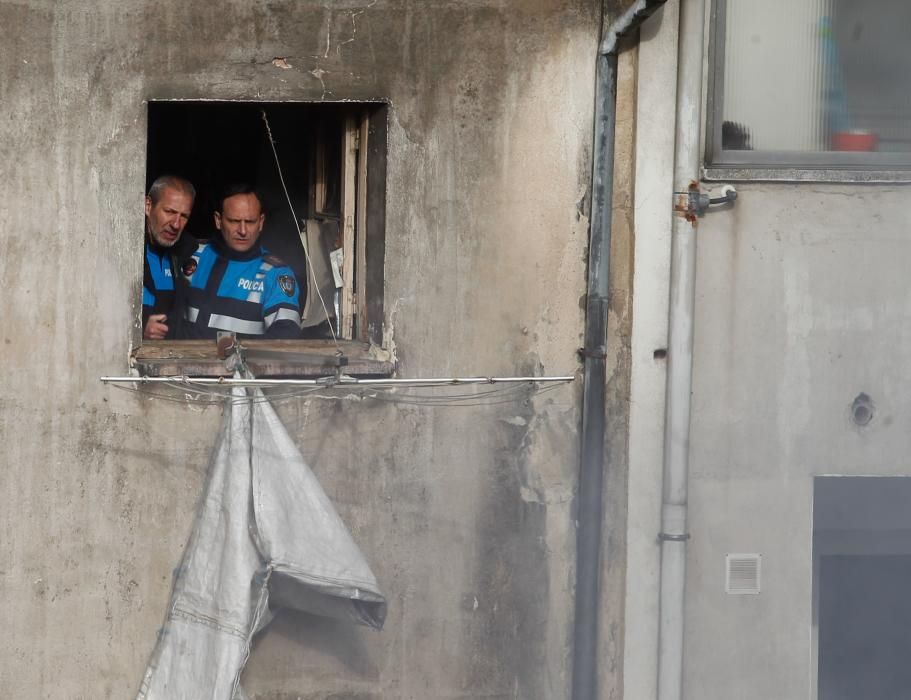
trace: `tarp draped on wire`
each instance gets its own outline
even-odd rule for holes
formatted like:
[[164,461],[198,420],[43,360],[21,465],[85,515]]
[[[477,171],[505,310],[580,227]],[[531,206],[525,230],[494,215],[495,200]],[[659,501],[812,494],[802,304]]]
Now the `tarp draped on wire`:
[[249,654],[252,639],[283,607],[349,620],[381,629],[386,613],[386,602],[366,561],[316,479],[261,390],[236,388],[226,403],[225,416],[194,527],[175,579],[168,614],[136,700],[239,700],[246,697],[240,686],[240,677]]

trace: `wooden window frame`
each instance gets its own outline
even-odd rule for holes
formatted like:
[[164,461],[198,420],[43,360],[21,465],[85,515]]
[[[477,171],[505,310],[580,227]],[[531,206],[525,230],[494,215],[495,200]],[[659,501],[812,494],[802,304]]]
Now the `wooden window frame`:
[[[339,219],[343,251],[343,263],[340,314],[336,331],[338,344],[331,339],[269,340],[249,339],[240,342],[251,353],[247,363],[258,377],[305,377],[324,376],[339,369],[337,358],[340,352],[346,364],[339,368],[346,374],[362,376],[391,376],[396,368],[390,354],[382,349],[385,242],[385,219],[388,105],[384,103],[353,103],[344,118],[342,137],[340,211],[334,214],[326,210],[327,172],[325,144],[315,133],[314,142],[309,218],[316,216]],[[141,339],[130,354],[130,366],[144,376],[227,376],[231,374],[224,360],[219,359],[215,341],[166,340],[156,341]]]

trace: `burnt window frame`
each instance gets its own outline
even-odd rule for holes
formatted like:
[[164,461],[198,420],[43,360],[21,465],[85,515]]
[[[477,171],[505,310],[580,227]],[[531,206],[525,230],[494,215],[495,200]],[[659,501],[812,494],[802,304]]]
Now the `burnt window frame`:
[[[384,318],[386,178],[389,105],[384,101],[284,101],[174,99],[147,99],[146,183],[164,172],[152,172],[149,154],[155,146],[151,131],[153,110],[163,105],[247,106],[261,108],[277,105],[306,108],[331,121],[341,122],[341,143],[345,153],[339,154],[342,181],[338,185],[339,207],[319,205],[316,193],[317,147],[326,144],[316,132],[306,135],[310,145],[308,194],[305,214],[295,211],[302,229],[305,219],[336,219],[343,234],[347,223],[348,235],[344,242],[349,248],[344,255],[348,276],[344,288],[350,291],[350,299],[338,323],[337,342],[330,337],[287,340],[246,339],[240,343],[251,352],[250,368],[259,376],[288,377],[324,376],[338,366],[339,352],[344,358],[341,369],[348,374],[363,376],[390,376],[395,368],[390,354],[382,349]],[[231,373],[223,359],[219,359],[215,341],[175,340],[145,340],[140,325],[130,356],[131,367],[144,376],[226,376]],[[345,212],[345,181],[355,186],[347,194],[350,208]]]

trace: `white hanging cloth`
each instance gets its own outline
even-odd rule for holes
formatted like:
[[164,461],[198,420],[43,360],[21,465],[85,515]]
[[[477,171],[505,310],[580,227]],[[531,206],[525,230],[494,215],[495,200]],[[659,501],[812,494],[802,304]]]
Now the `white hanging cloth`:
[[252,639],[283,607],[344,619],[381,629],[385,618],[387,604],[365,559],[261,389],[235,388],[225,406],[225,416],[192,532],[175,579],[168,613],[136,700],[240,700],[246,697],[240,686],[241,673],[249,655]]

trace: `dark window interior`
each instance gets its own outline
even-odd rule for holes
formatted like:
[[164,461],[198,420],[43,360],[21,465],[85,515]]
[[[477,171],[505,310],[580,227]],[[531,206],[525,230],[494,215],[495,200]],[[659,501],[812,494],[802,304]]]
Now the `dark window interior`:
[[340,169],[339,162],[345,106],[278,103],[169,102],[150,102],[149,107],[146,191],[155,178],[166,173],[184,176],[197,187],[197,198],[186,231],[199,238],[209,238],[214,235],[213,213],[219,191],[226,185],[237,182],[251,182],[256,185],[264,200],[266,223],[261,239],[264,246],[290,264],[299,276],[305,275],[306,263],[291,209],[283,192],[263,117],[266,113],[291,201],[298,218],[314,217],[312,198],[315,152],[318,140],[322,140],[329,164],[327,182],[327,206],[320,215],[337,218],[339,214]]
[[[163,174],[175,174],[189,179],[197,189],[197,197],[186,231],[203,240],[217,234],[212,218],[218,194],[225,185],[242,181],[254,184],[262,196],[266,220],[261,243],[272,253],[284,259],[302,282],[307,278],[307,264],[297,226],[282,185],[264,118],[265,113],[291,203],[299,223],[312,218],[328,231],[342,231],[344,179],[347,171],[351,188],[356,179],[352,165],[344,168],[345,138],[357,124],[369,124],[369,147],[361,149],[357,158],[364,158],[366,177],[363,210],[358,216],[361,257],[366,261],[355,273],[365,301],[352,338],[376,341],[381,326],[385,211],[385,103],[292,103],[189,101],[151,101],[148,106],[148,136],[146,192],[154,179]],[[325,242],[327,249],[343,246],[341,234]]]

